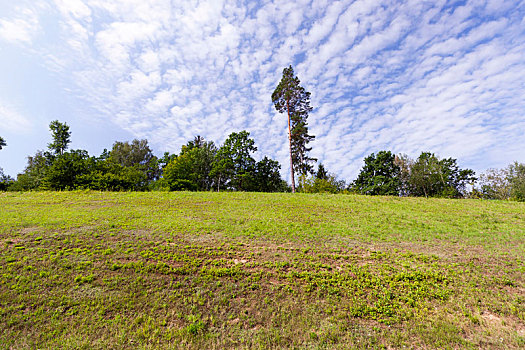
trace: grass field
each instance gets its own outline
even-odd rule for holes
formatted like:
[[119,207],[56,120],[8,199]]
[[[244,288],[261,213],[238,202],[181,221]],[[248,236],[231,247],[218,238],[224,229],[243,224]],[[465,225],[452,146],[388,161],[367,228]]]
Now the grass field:
[[0,193],[0,348],[134,349],[181,348],[209,349],[218,348],[462,348],[516,349],[525,347],[525,203],[494,201],[326,195],[231,193],[147,193],[39,192],[35,193]]

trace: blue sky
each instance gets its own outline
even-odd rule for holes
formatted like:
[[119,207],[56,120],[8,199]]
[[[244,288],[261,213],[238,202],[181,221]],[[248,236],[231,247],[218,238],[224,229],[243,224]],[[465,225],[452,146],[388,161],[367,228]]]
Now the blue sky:
[[179,152],[180,146],[198,134],[219,144],[233,131],[249,130],[259,149],[256,158],[268,155],[281,162],[283,176],[288,170],[287,124],[285,116],[276,112],[271,103],[271,94],[281,78],[283,68],[292,64],[304,87],[311,92],[313,111],[309,118],[310,132],[316,136],[311,154],[325,164],[328,170],[349,181],[355,179],[366,155],[384,149],[417,157],[421,151],[431,151],[442,157],[455,157],[461,167],[470,167],[478,172],[494,167],[503,167],[516,160],[525,162],[525,1],[322,1],[257,1],[83,0],[0,0],[0,135],[9,143],[0,153],[0,166],[13,177],[25,167],[27,157],[50,143],[49,122],[56,119],[71,125],[73,149],[86,149],[95,156],[118,141],[146,138],[159,157],[164,151]]

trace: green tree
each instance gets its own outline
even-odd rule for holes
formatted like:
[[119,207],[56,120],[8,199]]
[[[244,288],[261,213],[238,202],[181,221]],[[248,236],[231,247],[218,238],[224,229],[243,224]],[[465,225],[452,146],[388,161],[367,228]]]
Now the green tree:
[[490,199],[505,200],[510,199],[512,187],[509,181],[509,168],[499,169],[494,169],[492,168],[481,174],[478,182],[479,186],[478,192],[480,197],[484,199]]
[[338,180],[336,175],[328,172],[322,163],[318,165],[318,169],[314,176],[308,176],[303,174],[299,176],[299,191],[306,193],[336,193],[340,192],[344,190],[346,185],[344,180]]
[[263,159],[256,163],[255,168],[253,191],[262,192],[282,192],[286,190],[285,185],[283,188],[283,179],[281,178],[280,171],[281,167],[278,161],[272,160],[265,156]]
[[202,138],[202,141],[196,145],[191,141],[186,145],[182,146],[181,154],[169,162],[169,164],[165,167],[163,175],[171,190],[197,190],[206,191],[211,189],[213,185],[213,177],[210,175],[217,150],[213,142],[205,142]]
[[11,185],[11,189],[18,191],[33,190],[40,188],[45,177],[48,169],[51,165],[54,158],[49,152],[38,151],[34,156],[27,156],[27,165],[23,172],[17,176],[17,180]]
[[253,185],[253,179],[255,167],[255,161],[251,153],[257,151],[254,140],[249,137],[250,133],[246,131],[242,131],[238,133],[234,132],[230,134],[218,151],[211,171],[211,175],[214,179],[218,190],[223,186],[230,189],[240,191],[248,191]]
[[469,169],[460,169],[457,164],[457,160],[452,158],[445,158],[440,160],[442,175],[442,180],[446,181],[444,187],[439,196],[453,198],[460,198],[465,197],[467,184],[473,184],[477,179],[473,170]]
[[108,156],[121,165],[127,167],[138,165],[145,165],[151,162],[154,158],[152,151],[148,145],[148,141],[145,139],[142,140],[134,139],[131,143],[127,141],[123,142],[118,141],[114,143],[111,151]]
[[321,163],[318,165],[318,169],[316,174],[316,178],[321,179],[327,180],[328,178],[328,173],[325,168],[323,164]]
[[327,174],[326,178],[319,178],[315,176],[299,175],[299,191],[305,193],[335,193],[342,192],[345,188],[345,180],[338,180],[334,174]]
[[42,188],[56,190],[72,190],[78,188],[80,184],[79,177],[89,173],[93,166],[94,160],[90,158],[88,152],[84,150],[73,150],[59,155],[48,168],[42,181]]
[[147,190],[148,182],[146,175],[141,171],[134,167],[125,167],[117,163],[111,159],[107,159],[91,158],[89,167],[90,171],[81,174],[77,174],[75,181],[76,188],[88,189],[104,191],[126,191],[133,190],[138,191]]
[[413,164],[410,173],[410,194],[414,196],[422,196],[426,197],[433,196],[437,196],[444,185],[441,169],[438,158],[434,154],[427,152],[423,152]]
[[204,138],[199,135],[198,135],[194,137],[194,140],[190,141],[184,146],[182,148],[181,153],[184,153],[187,149],[188,151],[194,148],[202,148],[205,144],[206,142]]
[[7,146],[6,142],[1,136],[0,138],[0,151],[3,147]]
[[316,137],[308,134],[307,120],[308,115],[312,110],[310,103],[310,93],[305,90],[300,84],[300,80],[295,76],[292,66],[289,67],[284,69],[282,79],[272,94],[272,101],[277,111],[281,113],[286,112],[288,117],[288,127],[292,192],[295,192],[295,182],[294,173],[306,175],[313,172],[313,168],[312,163],[317,159],[307,156],[312,147],[307,147],[308,143]]
[[68,146],[71,141],[70,140],[71,132],[68,130],[70,129],[67,123],[62,123],[57,120],[50,122],[49,127],[52,133],[53,142],[48,144],[49,150],[53,152],[54,155],[61,155],[67,150]]
[[474,171],[470,169],[460,169],[457,164],[457,160],[452,158],[447,158],[440,160],[432,153],[426,152],[422,152],[416,161],[412,163],[409,180],[410,190],[410,195],[430,197],[434,196],[458,198],[464,196],[466,185],[477,180]]
[[410,172],[414,162],[408,155],[404,154],[400,154],[395,156],[394,162],[397,167],[399,167],[400,172],[399,173],[399,196],[407,196],[411,195]]
[[0,191],[5,191],[14,183],[14,179],[12,178],[8,175],[4,174],[4,172],[2,168],[0,166]]
[[525,202],[525,164],[519,163],[516,161],[508,167],[508,179],[511,186],[511,198],[521,202]]
[[171,154],[168,152],[164,152],[163,157],[159,159],[158,163],[161,170],[163,171],[166,166],[172,161],[177,158],[177,154]]
[[146,139],[141,140],[135,139],[130,143],[129,141],[123,142],[118,141],[114,143],[111,151],[109,154],[109,158],[121,165],[125,167],[134,167],[144,173],[149,181],[152,181],[159,178],[160,174],[160,171],[157,157],[153,155],[153,153]]
[[352,185],[352,189],[361,194],[376,195],[399,195],[400,179],[399,180],[400,171],[400,167],[395,164],[395,155],[388,151],[381,151],[376,155],[373,153],[364,159],[365,164],[361,170],[357,178]]

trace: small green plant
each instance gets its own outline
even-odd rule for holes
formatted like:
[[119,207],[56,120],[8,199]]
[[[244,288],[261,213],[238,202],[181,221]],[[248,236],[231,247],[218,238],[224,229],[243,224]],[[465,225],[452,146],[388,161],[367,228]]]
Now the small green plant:
[[94,275],[82,276],[80,275],[75,277],[74,281],[79,284],[89,283],[93,282],[94,278]]

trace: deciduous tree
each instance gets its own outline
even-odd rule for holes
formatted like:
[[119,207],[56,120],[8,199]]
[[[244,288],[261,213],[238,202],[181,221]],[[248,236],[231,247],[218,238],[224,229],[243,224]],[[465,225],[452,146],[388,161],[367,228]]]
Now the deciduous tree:
[[130,143],[129,141],[123,142],[118,141],[114,143],[108,158],[125,167],[134,167],[144,173],[147,177],[148,181],[152,181],[158,178],[160,174],[157,157],[153,155],[153,153],[146,139],[141,140],[135,139]]
[[218,151],[216,157],[211,173],[215,180],[218,190],[221,185],[234,190],[245,191],[251,189],[253,178],[253,173],[255,169],[255,161],[251,153],[257,151],[254,140],[249,137],[250,133],[246,131],[242,131],[238,133],[234,132],[230,134]]
[[481,174],[478,183],[479,187],[478,192],[480,197],[484,199],[490,199],[505,200],[510,199],[511,193],[511,185],[509,181],[509,168],[500,169],[496,169],[492,168]]
[[399,195],[400,179],[400,168],[395,162],[395,155],[388,151],[381,151],[376,155],[373,153],[364,159],[365,164],[361,170],[357,178],[352,185],[352,189],[362,194],[375,195]]
[[252,189],[253,191],[264,192],[278,192],[287,190],[283,186],[283,181],[280,174],[280,170],[281,166],[278,162],[269,158],[265,156],[261,161],[257,162],[255,168],[254,185]]
[[16,181],[13,185],[13,189],[18,191],[39,189],[42,184],[42,182],[46,175],[47,170],[51,165],[54,158],[49,152],[37,151],[35,155],[27,157],[27,165],[23,173],[19,174]]
[[206,191],[211,189],[213,184],[213,180],[210,174],[217,151],[217,149],[213,142],[207,142],[200,138],[202,142],[196,144],[192,141],[182,147],[181,154],[170,161],[168,165],[165,167],[163,175],[171,190],[197,190]]
[[4,172],[2,168],[0,166],[0,191],[6,191],[10,185],[14,182],[14,179],[12,178],[8,175],[4,174]]
[[508,171],[508,177],[511,187],[511,197],[518,201],[525,202],[525,164],[516,162],[515,162],[509,166]]
[[476,179],[474,171],[470,169],[460,169],[457,164],[457,160],[452,158],[446,158],[441,160],[432,153],[426,152],[422,152],[416,161],[412,163],[409,182],[410,186],[410,195],[430,197],[434,196],[458,198],[465,195],[466,184],[473,183]]
[[328,172],[325,168],[323,164],[319,164],[318,169],[315,176],[308,176],[303,174],[299,176],[299,191],[306,193],[335,193],[340,192],[344,190],[346,185],[344,180],[338,180],[336,175]]
[[88,152],[84,150],[72,150],[72,151],[64,153],[56,157],[56,158],[47,170],[41,186],[46,189],[61,190],[72,190],[78,188],[80,183],[78,179],[81,175],[88,174],[92,169],[94,161],[89,156]]
[[49,150],[53,152],[54,155],[62,155],[67,149],[70,142],[70,138],[71,134],[70,129],[67,123],[62,123],[57,120],[50,122],[49,127],[52,133],[53,142],[48,144]]

